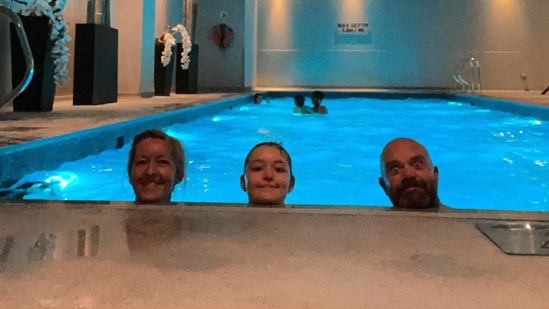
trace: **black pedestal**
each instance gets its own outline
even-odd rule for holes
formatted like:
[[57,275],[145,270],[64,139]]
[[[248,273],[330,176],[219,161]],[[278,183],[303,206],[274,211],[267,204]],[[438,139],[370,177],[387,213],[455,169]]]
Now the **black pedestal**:
[[73,105],[93,105],[117,102],[118,88],[118,30],[106,26],[95,24],[76,24],[74,66],[74,72]]
[[178,42],[176,56],[177,54],[176,79],[175,93],[180,94],[192,94],[198,92],[198,71],[199,49],[199,45],[193,44],[191,51],[189,54],[190,61],[188,70],[183,70],[181,67],[181,62],[182,44]]
[[[51,111],[53,107],[56,86],[54,78],[55,70],[54,60],[51,52],[55,42],[49,40],[51,28],[47,17],[24,16],[20,16],[24,28],[26,33],[34,61],[34,72],[31,81],[27,87],[18,97],[13,100],[13,111]],[[25,60],[20,42],[13,24],[10,27],[12,78],[13,85],[19,84],[24,76],[26,67]]]
[[164,49],[164,44],[155,44],[155,49],[154,72],[154,92],[155,96],[169,96],[171,91],[172,77],[175,59],[175,50],[172,46],[172,53],[170,63],[164,67],[161,61],[162,52]]

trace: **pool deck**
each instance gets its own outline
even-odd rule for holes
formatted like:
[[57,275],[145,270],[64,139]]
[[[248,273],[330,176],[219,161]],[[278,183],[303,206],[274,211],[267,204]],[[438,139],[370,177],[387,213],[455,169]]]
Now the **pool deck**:
[[521,102],[536,105],[542,106],[549,107],[549,93],[545,95],[541,95],[541,91],[531,91],[527,92],[523,91],[491,91],[490,90],[482,92],[481,96],[489,97],[494,98],[517,102]]
[[138,96],[120,96],[117,103],[87,106],[72,106],[72,97],[56,98],[52,112],[13,112],[11,104],[0,108],[0,147],[23,143],[29,141],[54,136],[105,125],[149,115],[197,105],[229,97],[240,95],[223,93],[221,94],[172,95],[167,97],[142,98]]
[[[0,308],[315,308],[549,308],[549,296],[546,287],[549,276],[549,256],[521,256],[505,254],[475,227],[476,223],[512,221],[549,223],[549,213],[489,212],[446,210],[439,212],[394,211],[388,208],[293,208],[273,209],[247,208],[239,205],[178,204],[156,207],[136,206],[130,203],[58,202],[7,201],[0,209]],[[120,97],[119,103],[96,106],[72,106],[70,98],[57,100],[52,113],[13,113],[9,106],[0,110],[0,147],[24,142],[217,100],[236,94],[206,94],[202,95],[178,95],[149,99],[128,96]],[[485,91],[484,96],[549,106],[549,96],[542,96],[535,92]]]

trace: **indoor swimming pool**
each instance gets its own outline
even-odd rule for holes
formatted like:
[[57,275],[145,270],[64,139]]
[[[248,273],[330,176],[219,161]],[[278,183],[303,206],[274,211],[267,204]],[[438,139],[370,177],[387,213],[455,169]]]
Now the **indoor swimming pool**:
[[[188,180],[176,187],[172,200],[177,202],[246,203],[248,196],[240,189],[239,178],[243,171],[243,161],[248,151],[257,143],[265,141],[281,142],[291,155],[296,182],[295,188],[286,199],[287,204],[362,206],[389,206],[390,202],[378,184],[380,151],[389,140],[403,136],[416,139],[427,147],[434,163],[439,169],[439,195],[442,203],[451,207],[462,209],[534,211],[549,211],[549,173],[546,165],[549,159],[549,128],[546,121],[442,99],[409,99],[397,100],[362,98],[325,99],[324,104],[330,110],[328,115],[292,115],[293,97],[273,99],[260,105],[244,104],[185,123],[178,124],[162,129],[184,143],[187,156]],[[11,186],[8,198],[63,200],[93,200],[132,201],[134,196],[126,174],[126,167],[130,145],[126,143],[122,149],[105,151],[73,162],[66,162],[54,171],[37,171],[27,175]]]

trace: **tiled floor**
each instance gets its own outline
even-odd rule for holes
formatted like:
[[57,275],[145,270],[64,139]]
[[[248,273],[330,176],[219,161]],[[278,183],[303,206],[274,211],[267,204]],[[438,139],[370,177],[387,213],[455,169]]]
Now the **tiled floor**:
[[[446,210],[442,213],[392,211],[387,209],[350,208],[316,209],[265,209],[212,205],[142,207],[121,203],[9,202],[0,206],[0,308],[353,308],[548,308],[549,300],[546,287],[549,276],[549,258],[536,256],[510,256],[503,253],[475,228],[475,223],[505,220],[533,220],[549,222],[549,213],[495,213]],[[52,113],[13,113],[5,106],[0,113],[0,136],[8,137],[7,144],[65,133],[218,99],[227,94],[217,94],[147,99],[121,96],[119,104],[74,108],[68,100],[58,100]],[[549,100],[533,93],[503,92],[484,92],[484,95],[545,105]]]
[[498,91],[486,90],[488,91],[483,91],[481,95],[483,96],[501,99],[518,102],[528,103],[531,104],[543,106],[549,106],[549,93],[545,95],[541,95],[541,91]]
[[53,112],[13,112],[11,105],[7,105],[0,109],[0,147],[37,139],[59,135],[80,130],[118,122],[144,116],[218,100],[222,98],[235,96],[235,94],[197,94],[195,95],[172,95],[168,97],[143,98],[136,96],[120,96],[117,103],[92,106],[72,106],[72,97],[64,98],[56,98]]

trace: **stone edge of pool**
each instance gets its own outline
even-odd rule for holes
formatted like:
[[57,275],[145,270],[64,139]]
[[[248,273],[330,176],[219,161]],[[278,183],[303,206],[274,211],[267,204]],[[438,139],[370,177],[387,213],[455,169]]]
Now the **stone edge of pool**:
[[450,208],[423,211],[413,210],[396,210],[390,207],[376,206],[359,207],[355,206],[319,205],[287,205],[281,208],[249,207],[242,203],[200,203],[196,202],[174,203],[162,205],[140,205],[130,202],[92,201],[70,201],[18,200],[0,200],[2,211],[17,210],[15,211],[30,210],[28,211],[43,209],[91,212],[114,211],[149,210],[180,212],[178,211],[211,212],[250,212],[284,214],[336,215],[382,216],[399,217],[434,218],[445,219],[463,219],[509,221],[549,222],[549,212],[500,211],[482,210],[463,210]]

